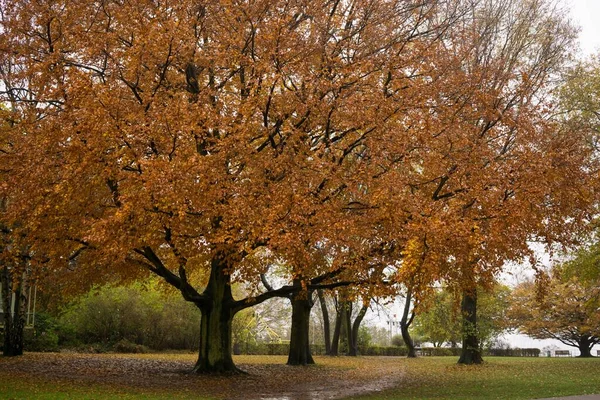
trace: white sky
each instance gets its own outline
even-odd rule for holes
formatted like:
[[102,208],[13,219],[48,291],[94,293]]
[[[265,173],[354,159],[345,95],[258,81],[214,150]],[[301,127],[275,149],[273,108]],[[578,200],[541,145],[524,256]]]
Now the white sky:
[[597,54],[600,49],[600,0],[559,0],[570,13],[570,16],[575,23],[581,27],[580,38],[580,44],[583,55],[588,56],[592,54]]

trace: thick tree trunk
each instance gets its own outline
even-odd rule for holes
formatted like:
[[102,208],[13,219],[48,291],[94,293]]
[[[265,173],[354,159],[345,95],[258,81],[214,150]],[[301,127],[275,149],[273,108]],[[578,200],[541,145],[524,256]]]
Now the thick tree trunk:
[[[2,299],[4,315],[4,333],[3,356],[18,356],[23,355],[25,318],[25,307],[27,300],[25,296],[26,290],[24,290],[25,284],[23,279],[19,282],[14,298],[14,304],[12,304],[13,300],[13,278],[8,266],[4,266],[2,272],[1,280],[2,284]],[[14,314],[10,311],[14,310]]]
[[465,364],[469,365],[474,364],[481,364],[483,361],[481,354],[477,332],[477,296],[476,289],[463,292],[463,298],[461,304],[461,309],[463,316],[463,339],[461,355],[458,362],[460,364]]
[[309,336],[310,314],[313,303],[309,293],[304,292],[300,292],[293,295],[292,300],[292,321],[290,342],[290,346],[287,365],[303,365],[314,364],[310,349]]
[[235,365],[232,358],[232,321],[235,314],[232,305],[234,300],[231,292],[230,277],[226,272],[224,256],[219,253],[211,260],[211,273],[207,287],[204,292],[209,300],[208,304],[204,303],[198,305],[201,311],[201,324],[199,358],[192,372],[200,373],[237,373],[241,372]]
[[593,357],[591,353],[591,349],[593,346],[592,342],[590,341],[589,337],[585,336],[582,336],[578,342],[578,346],[580,353],[579,357],[586,358]]
[[349,355],[352,356],[358,356],[358,336],[360,325],[367,311],[369,306],[369,301],[363,303],[363,305],[360,310],[352,325],[351,344],[350,342]]
[[331,351],[331,343],[330,324],[329,315],[327,306],[324,294],[322,289],[319,289],[317,292],[320,304],[323,320],[324,339],[325,345],[325,353],[330,355]]
[[414,314],[409,318],[410,308],[412,297],[412,291],[408,289],[402,317],[400,322],[401,332],[402,337],[405,344],[408,350],[407,358],[417,358],[414,343],[410,335],[409,328],[413,320]]

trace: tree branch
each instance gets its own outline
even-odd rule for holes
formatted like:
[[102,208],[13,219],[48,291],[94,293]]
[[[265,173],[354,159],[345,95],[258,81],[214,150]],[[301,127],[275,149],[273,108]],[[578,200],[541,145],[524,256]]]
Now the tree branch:
[[199,304],[206,303],[206,297],[200,294],[185,280],[174,274],[164,265],[160,259],[149,246],[145,246],[141,249],[133,249],[134,252],[144,257],[150,264],[144,263],[145,267],[157,275],[162,277],[168,283],[180,290],[185,300]]

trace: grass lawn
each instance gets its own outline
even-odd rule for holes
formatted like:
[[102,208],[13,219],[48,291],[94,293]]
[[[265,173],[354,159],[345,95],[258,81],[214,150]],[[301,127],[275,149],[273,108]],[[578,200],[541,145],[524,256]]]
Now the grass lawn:
[[294,399],[349,398],[360,399],[528,399],[579,394],[600,394],[600,359],[554,358],[512,358],[488,357],[482,366],[457,366],[455,357],[427,357],[416,359],[388,357],[316,357],[317,365],[306,368],[285,366],[285,356],[236,356],[236,363],[251,374],[242,376],[224,377],[187,375],[181,371],[194,364],[195,354],[110,355],[47,354],[31,353],[17,359],[0,357],[0,399],[162,399],[166,398],[206,400],[211,399],[252,399],[269,398]]
[[62,382],[56,383],[42,382],[31,382],[13,377],[6,379],[3,375],[0,379],[0,399],[47,400],[73,400],[77,399],[96,400],[136,400],[140,399],[149,400],[162,400],[172,398],[182,399],[211,400],[214,398],[200,396],[191,394],[178,393],[173,397],[169,391],[159,392],[154,391],[150,392],[142,391],[130,388],[115,388],[108,385],[100,385],[96,384],[87,386],[76,385],[71,382]]
[[600,394],[600,358],[587,359],[571,358],[538,358],[486,357],[484,366],[457,366],[455,357],[424,357],[418,359],[401,361],[406,373],[401,386],[378,394],[361,396],[355,398],[372,400],[379,399],[529,399],[584,394]]

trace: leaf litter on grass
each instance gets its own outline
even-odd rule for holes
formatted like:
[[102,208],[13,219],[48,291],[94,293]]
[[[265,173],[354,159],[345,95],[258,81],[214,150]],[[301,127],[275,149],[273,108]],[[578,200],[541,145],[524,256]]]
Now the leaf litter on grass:
[[208,397],[232,400],[289,400],[319,400],[334,399],[380,391],[396,386],[402,378],[403,372],[393,358],[379,359],[375,362],[367,362],[362,358],[339,358],[317,357],[317,365],[305,367],[294,367],[285,365],[285,358],[274,356],[247,356],[236,359],[238,366],[249,374],[232,376],[198,375],[187,373],[193,365],[194,355],[146,355],[29,353],[19,358],[0,358],[0,373],[16,374],[29,380],[60,383],[61,387],[79,387],[83,384],[105,386],[123,391],[163,393],[167,392],[174,397],[186,397],[194,394]]

